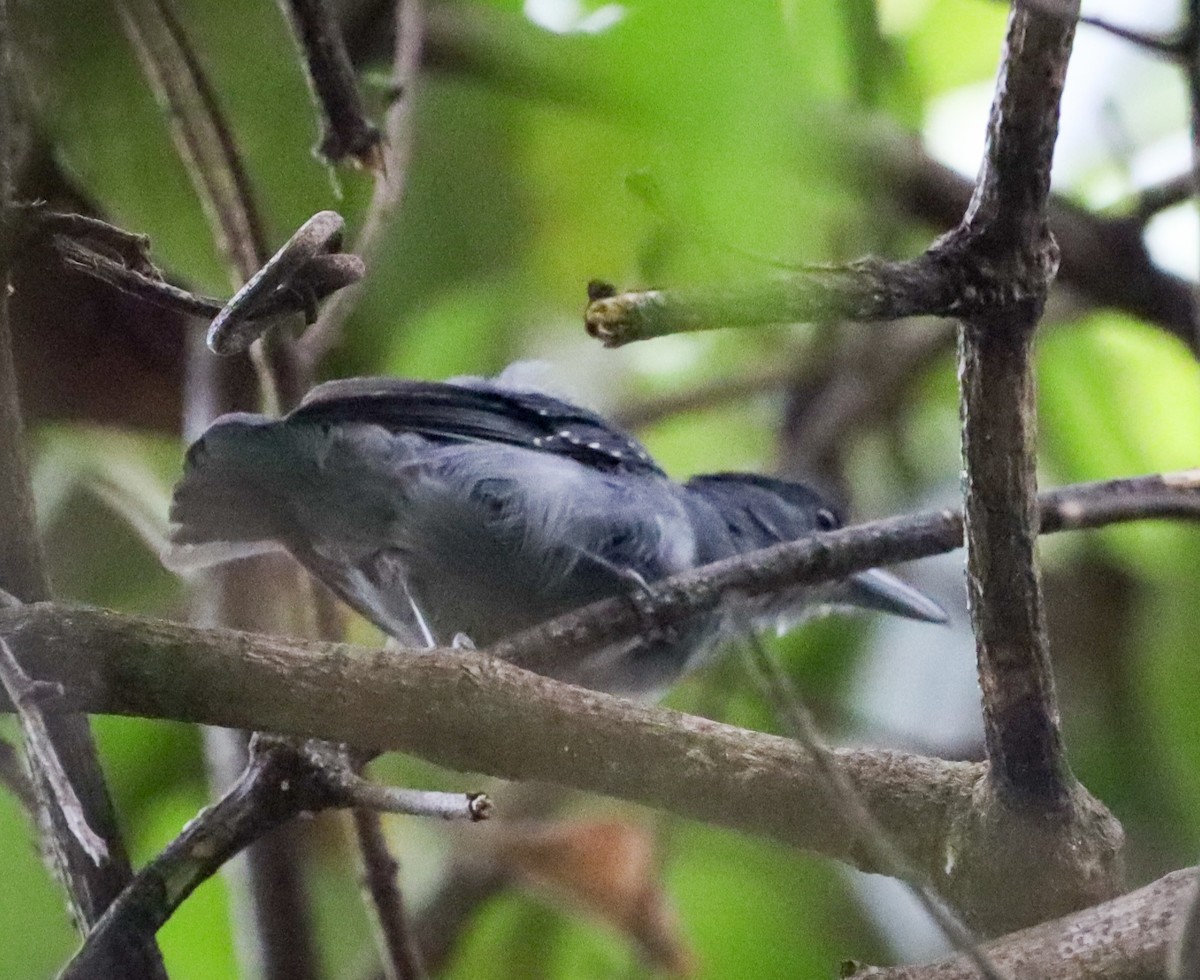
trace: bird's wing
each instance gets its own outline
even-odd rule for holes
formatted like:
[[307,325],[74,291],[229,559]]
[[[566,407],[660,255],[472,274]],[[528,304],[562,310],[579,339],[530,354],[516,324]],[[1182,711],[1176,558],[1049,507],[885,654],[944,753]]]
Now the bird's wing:
[[289,422],[311,423],[356,422],[375,424],[394,432],[411,432],[435,441],[472,441],[497,442],[570,458],[597,470],[665,475],[637,440],[604,420],[600,415],[555,397],[535,391],[512,389],[482,380],[453,384],[386,378],[356,378],[330,382],[314,389],[288,417]]

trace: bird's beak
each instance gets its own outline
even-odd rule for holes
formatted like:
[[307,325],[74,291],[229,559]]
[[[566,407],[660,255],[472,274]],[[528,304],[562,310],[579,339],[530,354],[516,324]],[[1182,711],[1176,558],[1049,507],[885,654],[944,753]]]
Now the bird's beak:
[[878,610],[911,619],[944,624],[950,619],[942,607],[921,592],[890,573],[879,569],[872,569],[853,576],[849,581],[849,602],[856,606]]

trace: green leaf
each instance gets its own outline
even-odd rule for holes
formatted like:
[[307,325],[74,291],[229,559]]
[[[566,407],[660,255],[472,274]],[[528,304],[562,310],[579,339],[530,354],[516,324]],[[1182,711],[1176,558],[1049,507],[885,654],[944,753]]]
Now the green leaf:
[[[1155,329],[1113,313],[1099,313],[1073,326],[1052,328],[1043,336],[1038,351],[1038,376],[1043,463],[1056,482],[1065,483],[1116,478],[1189,468],[1200,462],[1200,367],[1180,342]],[[1185,559],[1192,531],[1177,524],[1138,524],[1088,533],[1136,573],[1160,579],[1190,573]]]

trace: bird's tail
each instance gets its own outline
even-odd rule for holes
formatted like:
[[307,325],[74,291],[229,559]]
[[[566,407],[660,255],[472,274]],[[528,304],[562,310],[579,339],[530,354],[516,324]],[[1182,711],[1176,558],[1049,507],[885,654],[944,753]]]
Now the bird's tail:
[[170,509],[170,540],[161,557],[165,567],[176,572],[185,572],[252,555],[281,550],[277,511],[271,504],[269,476],[274,467],[269,463],[278,425],[262,416],[241,413],[220,417],[187,451],[183,477],[175,488]]

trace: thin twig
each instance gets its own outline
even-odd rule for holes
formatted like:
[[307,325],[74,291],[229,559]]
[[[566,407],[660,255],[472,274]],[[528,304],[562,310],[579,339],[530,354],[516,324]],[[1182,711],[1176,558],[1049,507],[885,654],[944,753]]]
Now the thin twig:
[[451,862],[435,892],[414,915],[412,928],[423,961],[431,974],[441,975],[457,947],[458,942],[474,920],[474,916],[489,900],[503,891],[511,882],[511,873],[493,861],[482,859],[473,861],[469,859]]
[[1185,42],[1181,32],[1166,34],[1153,34],[1121,26],[1099,17],[1080,14],[1078,1],[1072,0],[1011,0],[1014,6],[1022,6],[1046,15],[1074,23],[1084,24],[1101,30],[1147,51],[1174,60],[1180,60],[1184,55]]
[[108,859],[108,848],[103,838],[90,827],[82,805],[60,761],[40,705],[53,698],[62,698],[63,692],[57,685],[33,681],[24,672],[8,644],[0,637],[0,682],[16,709],[28,750],[53,791],[57,805],[75,839],[95,864],[99,866]]
[[[393,98],[385,117],[385,140],[380,146],[383,163],[377,174],[373,195],[361,229],[351,251],[360,256],[370,270],[381,246],[383,233],[393,220],[403,200],[414,142],[415,92],[424,32],[424,0],[396,0],[394,21],[394,52],[391,82]],[[339,341],[343,327],[358,301],[361,288],[351,288],[342,291],[327,304],[320,318],[296,343],[297,356],[311,371]]]
[[258,736],[252,741],[247,766],[218,802],[200,812],[164,850],[142,869],[88,936],[82,948],[63,973],[63,980],[78,980],[107,974],[114,954],[131,933],[152,936],[195,889],[241,851],[275,831],[298,814],[332,808],[352,808],[366,801],[345,791],[343,764],[325,765],[328,752],[316,753],[301,749],[289,741]]
[[1133,211],[1133,218],[1140,225],[1144,225],[1152,218],[1163,211],[1184,203],[1195,196],[1195,184],[1193,174],[1189,171],[1155,185],[1146,188],[1138,195]]
[[357,807],[351,810],[363,866],[363,887],[372,909],[385,976],[389,980],[419,980],[426,975],[408,920],[402,895],[397,880],[399,865],[390,850],[378,811]]
[[649,427],[675,415],[718,408],[728,403],[777,394],[801,373],[800,357],[784,358],[784,363],[755,367],[741,374],[699,383],[679,393],[641,400],[621,408],[613,420],[623,427],[633,429]]
[[767,652],[747,621],[743,643],[750,668],[786,730],[810,755],[821,774],[831,802],[841,813],[855,835],[857,843],[867,851],[874,866],[882,873],[906,883],[914,897],[955,949],[964,954],[987,980],[1007,980],[980,949],[974,936],[941,902],[928,886],[921,883],[921,876],[866,807],[861,796],[820,736],[811,714],[782,668]]
[[214,231],[218,246],[228,265],[235,288],[244,283],[271,254],[253,200],[249,179],[213,90],[169,0],[117,0],[123,28],[159,101],[167,112],[171,133]]
[[[495,644],[486,652],[531,670],[553,676],[556,661],[568,649],[577,657],[637,635],[648,626],[669,627],[717,608],[727,593],[753,598],[797,585],[832,581],[872,567],[903,562],[955,550],[963,545],[962,512],[948,509],[871,522],[813,536],[722,561],[652,584],[635,604],[623,597],[602,600]],[[1038,499],[1041,533],[1087,528],[1125,521],[1164,518],[1200,520],[1200,473],[1200,469],[1169,474],[1069,486],[1042,494]]]
[[33,818],[37,819],[38,809],[38,800],[36,792],[27,772],[20,753],[14,745],[0,738],[0,782],[22,805]]
[[154,305],[200,319],[210,320],[221,312],[223,304],[221,300],[192,293],[187,290],[129,267],[125,263],[118,261],[64,235],[55,235],[50,243],[68,268],[107,283],[120,291]]
[[[219,316],[229,304],[218,299],[196,294],[109,256],[64,234],[55,234],[48,240],[68,268],[104,282],[125,293],[146,302],[187,316],[210,321]],[[262,319],[269,322],[255,328],[255,336],[261,335],[268,327],[272,318],[298,313],[310,315],[314,304],[336,291],[359,280],[363,273],[363,265],[357,256],[339,253],[315,255],[295,271],[294,288],[281,288],[264,297],[250,309],[240,312],[251,321]]]
[[490,800],[485,794],[416,790],[380,785],[359,777],[336,785],[337,791],[342,794],[342,805],[369,809],[380,812],[452,820],[478,821],[489,818],[493,809]]
[[344,44],[340,29],[331,9],[323,0],[279,0],[279,5],[292,28],[299,48],[314,101],[321,114],[323,126],[320,141],[313,151],[334,165],[351,155],[361,166],[377,171],[383,164],[380,148],[382,137],[378,129],[366,119],[363,103],[356,81],[354,70]]
[[370,761],[374,754],[352,753],[347,746],[313,740],[301,747],[301,753],[325,786],[333,805],[346,808],[360,807],[388,813],[454,820],[480,821],[492,816],[492,802],[485,794],[423,791],[378,785],[357,772]]

